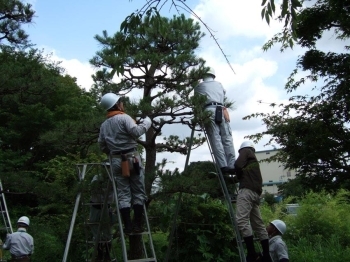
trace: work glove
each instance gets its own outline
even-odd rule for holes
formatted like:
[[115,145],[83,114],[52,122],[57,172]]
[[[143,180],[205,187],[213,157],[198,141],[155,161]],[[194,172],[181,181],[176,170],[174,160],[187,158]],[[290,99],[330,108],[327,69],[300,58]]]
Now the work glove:
[[152,124],[152,120],[147,116],[145,118],[141,120],[142,122],[143,123],[150,126]]

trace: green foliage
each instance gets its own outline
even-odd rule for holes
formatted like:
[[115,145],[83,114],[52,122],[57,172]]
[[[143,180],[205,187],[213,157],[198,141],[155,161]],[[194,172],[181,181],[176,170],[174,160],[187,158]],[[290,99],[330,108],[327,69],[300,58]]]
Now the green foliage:
[[[199,45],[199,41],[205,35],[200,32],[200,26],[191,19],[187,19],[184,15],[175,16],[171,19],[149,13],[145,15],[133,15],[127,18],[128,26],[122,24],[122,30],[110,37],[106,31],[94,38],[103,46],[90,61],[92,65],[99,69],[93,77],[95,85],[91,93],[98,95],[111,91],[120,95],[124,95],[136,89],[142,90],[144,96],[138,101],[128,101],[126,112],[134,118],[147,115],[152,119],[152,128],[147,132],[145,141],[138,140],[139,144],[145,148],[146,158],[145,172],[146,176],[146,192],[150,195],[152,182],[156,179],[156,152],[170,152],[187,154],[190,137],[181,138],[177,135],[172,135],[165,137],[163,142],[158,142],[157,138],[161,135],[164,127],[174,124],[182,124],[193,128],[193,104],[189,95],[208,69],[204,65],[205,61],[194,54]],[[205,139],[201,137],[194,137],[192,143],[194,148],[204,143]],[[119,83],[114,83],[113,78],[117,74],[122,78]]]
[[[281,44],[281,52],[287,48],[292,48],[297,40],[297,30],[296,30],[299,19],[298,12],[302,6],[303,0],[283,0],[280,7],[281,12],[276,19],[280,21],[284,21],[284,26],[282,32],[275,35],[265,44],[263,48],[265,51],[272,47],[274,44],[279,43]],[[262,7],[261,16],[263,20],[264,18],[269,25],[271,20],[274,16],[276,8],[274,0],[262,0],[262,4],[263,8]]]
[[332,234],[329,239],[325,240],[319,240],[312,242],[306,238],[300,238],[296,245],[292,244],[288,246],[290,257],[290,261],[303,261],[307,262],[328,261],[338,262],[347,261],[350,256],[350,247],[342,245],[338,242],[337,236]]
[[304,180],[302,176],[299,176],[293,179],[290,179],[286,182],[278,186],[279,192],[283,195],[284,199],[289,197],[295,200],[296,201],[303,197],[307,192],[308,187],[307,183],[304,183]]
[[[302,95],[292,96],[287,105],[278,105],[278,110],[268,114],[258,113],[245,117],[245,119],[262,118],[267,130],[249,137],[253,139],[259,139],[267,134],[271,138],[269,144],[281,144],[282,150],[273,158],[278,161],[284,163],[287,168],[297,170],[297,175],[301,177],[304,188],[318,191],[325,189],[331,192],[341,188],[350,189],[349,176],[349,154],[350,142],[349,121],[350,123],[349,112],[350,97],[348,92],[350,55],[345,52],[330,52],[326,53],[317,49],[317,42],[327,30],[334,30],[335,38],[345,40],[349,39],[349,25],[350,9],[343,6],[343,2],[324,0],[318,0],[309,7],[303,7],[297,12],[298,19],[296,29],[299,45],[306,48],[305,54],[300,57],[297,63],[297,67],[291,74],[286,84],[286,92],[292,92],[302,87],[307,81],[315,86],[312,90],[312,95]],[[296,80],[299,71],[305,71],[306,76]],[[346,41],[344,41],[344,51],[348,48]]]
[[7,44],[15,46],[24,47],[29,46],[28,36],[25,32],[21,27],[24,23],[25,24],[31,23],[34,16],[35,12],[32,8],[32,5],[28,3],[23,3],[26,1],[16,0],[0,0],[0,46]]
[[173,246],[172,251],[174,255],[170,259],[170,261],[228,261],[233,259],[236,257],[234,245],[235,245],[233,230],[229,222],[228,212],[225,206],[220,200],[211,199],[210,197],[191,195],[186,194],[183,198],[182,206],[177,223],[176,234],[176,240]]
[[350,191],[340,190],[334,195],[324,192],[318,193],[310,192],[300,199],[299,203],[300,207],[296,215],[287,214],[285,206],[292,199],[287,199],[281,203],[277,204],[272,208],[265,204],[261,208],[262,215],[266,224],[275,219],[281,219],[287,224],[287,230],[283,237],[288,247],[289,255],[291,261],[333,261],[335,262],[346,261],[349,255],[350,249],[349,243],[350,239],[350,227],[348,222],[350,218]]
[[276,203],[276,201],[273,194],[271,194],[267,192],[265,192],[264,195],[264,201],[267,205],[272,206]]

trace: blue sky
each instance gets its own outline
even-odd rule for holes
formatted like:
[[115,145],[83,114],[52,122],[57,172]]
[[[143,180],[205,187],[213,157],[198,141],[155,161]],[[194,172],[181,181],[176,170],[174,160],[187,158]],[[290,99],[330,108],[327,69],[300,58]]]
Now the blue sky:
[[[288,76],[295,67],[296,59],[304,51],[298,48],[280,53],[278,45],[267,52],[263,52],[261,48],[265,42],[282,29],[282,24],[273,20],[269,26],[261,17],[261,1],[251,0],[240,1],[224,0],[187,0],[186,3],[211,29],[228,58],[235,72],[231,70],[219,48],[210,36],[206,28],[202,26],[202,30],[207,36],[201,41],[198,55],[202,57],[207,61],[207,65],[213,67],[217,74],[217,80],[222,83],[227,92],[227,96],[235,102],[236,109],[230,112],[234,143],[236,152],[242,142],[246,140],[244,136],[263,131],[265,128],[260,120],[243,121],[243,117],[252,113],[261,112],[270,112],[274,110],[267,104],[273,102],[279,103],[287,101],[289,96],[284,90],[284,85]],[[62,0],[58,1],[50,0],[27,0],[33,7],[36,12],[34,23],[23,28],[29,33],[31,41],[40,49],[44,49],[48,53],[52,53],[52,59],[61,62],[67,73],[77,78],[77,83],[83,88],[88,89],[92,83],[91,75],[95,72],[88,62],[100,48],[94,36],[105,30],[111,35],[119,30],[121,22],[130,14],[144,5],[147,0]],[[178,167],[182,169],[185,162],[185,156],[165,153],[157,159],[165,158],[173,162],[167,168]],[[207,145],[192,151],[190,161],[211,160]],[[170,7],[170,3],[166,3],[161,12],[162,16],[172,16],[176,9]],[[179,127],[176,134],[183,138],[190,135],[190,130]],[[268,138],[256,145],[256,150],[269,150],[274,148],[264,146]],[[307,87],[299,92],[307,92]],[[257,103],[260,99],[264,103]],[[189,17],[189,13],[183,12]]]

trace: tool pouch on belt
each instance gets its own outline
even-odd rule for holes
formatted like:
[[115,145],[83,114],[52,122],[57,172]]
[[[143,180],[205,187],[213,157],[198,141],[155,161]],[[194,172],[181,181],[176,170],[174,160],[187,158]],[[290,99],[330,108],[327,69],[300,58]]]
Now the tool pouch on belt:
[[130,177],[130,173],[129,162],[126,154],[121,154],[121,158],[122,162],[121,160],[122,175],[125,177]]
[[221,124],[222,122],[223,110],[221,106],[216,106],[215,115],[215,123],[217,124]]
[[133,156],[132,159],[132,164],[134,172],[136,175],[140,175],[140,168],[141,170],[140,165],[138,158],[135,156]]

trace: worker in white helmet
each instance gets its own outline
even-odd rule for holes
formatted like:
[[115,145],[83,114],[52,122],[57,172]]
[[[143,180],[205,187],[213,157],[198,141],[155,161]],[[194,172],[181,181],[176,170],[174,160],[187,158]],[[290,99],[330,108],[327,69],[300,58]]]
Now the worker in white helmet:
[[262,193],[262,178],[259,163],[256,157],[254,143],[250,141],[244,141],[241,145],[239,151],[239,155],[235,163],[236,175],[239,181],[239,189],[236,204],[236,219],[238,227],[242,235],[247,248],[247,262],[260,261],[260,254],[256,253],[254,243],[253,231],[255,232],[261,243],[263,254],[263,262],[270,262],[271,260],[269,252],[269,237],[262,219],[259,207],[260,203],[260,197]]
[[[98,142],[101,150],[111,157],[113,174],[116,180],[117,184],[118,201],[120,212],[124,225],[124,234],[139,233],[143,232],[142,221],[144,209],[144,204],[147,198],[145,191],[144,178],[144,169],[142,165],[140,156],[137,150],[137,138],[146,133],[151,126],[152,122],[149,116],[145,118],[138,124],[128,115],[124,111],[124,105],[120,97],[113,93],[107,93],[102,98],[100,104],[107,112],[107,119],[101,124]],[[134,213],[134,218],[133,222],[131,221],[130,212],[132,206]]]
[[286,231],[286,224],[281,220],[274,220],[269,223],[269,224],[266,229],[270,238],[269,243],[270,249],[269,247],[271,257],[273,262],[289,262],[288,250],[286,245],[282,238],[282,236]]
[[[114,193],[112,185],[108,175],[103,168],[100,173],[94,176],[91,182],[90,212],[89,217],[89,223],[93,236],[93,240],[99,242],[97,250],[97,256],[95,261],[111,261],[110,254],[112,246],[112,226],[116,223],[117,219],[115,214],[116,213],[112,212],[111,205],[115,200]],[[109,164],[108,160],[100,164],[109,169],[110,164]],[[107,195],[107,201],[104,200]],[[103,206],[106,202],[107,206]]]
[[208,72],[204,76],[203,80],[199,85],[194,88],[194,93],[204,95],[207,99],[203,107],[207,111],[211,112],[210,124],[207,124],[205,127],[211,147],[217,163],[223,173],[230,174],[234,174],[235,153],[229,116],[226,108],[224,105],[225,91],[221,83],[215,80],[216,75],[214,69],[210,68]]
[[18,219],[17,224],[18,227],[17,232],[11,233],[13,234],[8,234],[5,242],[3,245],[3,249],[10,251],[11,255],[11,261],[22,262],[28,262],[31,260],[30,257],[34,251],[34,241],[31,235],[26,232],[30,224],[30,220],[27,216],[23,216]]

